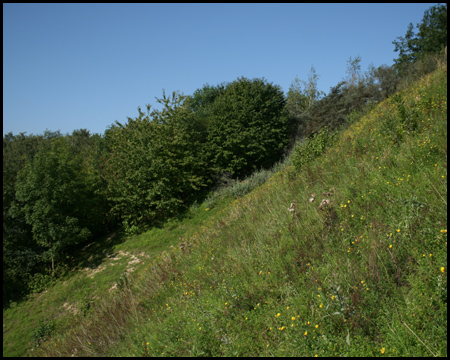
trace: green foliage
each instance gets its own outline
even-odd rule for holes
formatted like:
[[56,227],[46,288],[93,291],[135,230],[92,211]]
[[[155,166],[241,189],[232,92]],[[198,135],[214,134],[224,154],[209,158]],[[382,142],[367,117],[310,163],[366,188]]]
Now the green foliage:
[[398,70],[405,64],[415,62],[420,58],[428,54],[441,52],[447,44],[447,4],[443,5],[436,5],[431,7],[425,11],[424,16],[421,23],[415,26],[420,31],[415,35],[414,28],[412,23],[409,24],[405,37],[399,37],[392,42],[395,46],[394,52],[399,52],[399,57],[394,60]]
[[96,209],[92,209],[92,199],[95,199],[94,190],[87,181],[82,164],[83,159],[75,154],[72,147],[62,138],[52,141],[51,147],[42,149],[37,153],[32,162],[29,162],[19,174],[16,186],[16,201],[13,206],[14,216],[24,216],[27,224],[31,226],[34,242],[44,250],[42,256],[44,261],[51,261],[54,271],[54,261],[59,259],[70,245],[78,244],[90,238],[92,226],[99,225],[92,222],[91,216]]
[[242,180],[234,179],[227,177],[222,178],[223,183],[219,184],[215,191],[211,192],[204,202],[207,209],[213,208],[220,198],[230,198],[237,199],[245,195],[264,183],[274,174],[280,171],[286,167],[287,159],[276,164],[270,169],[262,169],[253,173]]
[[[445,67],[394,98],[382,103],[357,120],[357,112],[352,112],[352,124],[335,136],[335,141],[326,153],[302,168],[292,177],[287,169],[277,173],[245,196],[237,199],[221,199],[222,208],[207,209],[205,202],[193,209],[195,215],[182,221],[173,220],[165,226],[131,238],[119,246],[136,252],[159,241],[158,255],[149,259],[141,257],[142,262],[128,278],[128,285],[117,271],[111,280],[127,290],[103,296],[101,305],[83,316],[67,318],[71,330],[57,334],[33,351],[33,355],[62,356],[81,355],[112,356],[187,356],[191,355],[294,356],[447,356],[446,298],[447,278],[446,156],[447,146],[447,80]],[[408,118],[413,107],[420,108],[415,130],[406,132],[398,144],[392,144],[383,124]],[[30,302],[40,309],[42,304],[53,303],[50,291],[40,301]],[[8,309],[7,314],[29,313],[22,303],[14,309]],[[96,275],[97,280],[108,276],[105,270]],[[201,215],[207,221],[192,225]],[[60,288],[75,288],[74,282]],[[9,332],[5,342],[12,342]],[[311,202],[312,193],[319,195]],[[11,329],[11,320],[4,323]]]
[[[117,122],[101,137],[80,129],[67,136],[47,131],[43,136],[5,135],[3,143],[3,236],[4,301],[13,299],[12,293],[40,292],[51,285],[55,287],[20,304],[13,302],[4,315],[4,350],[33,340],[37,355],[133,355],[278,356],[293,355],[358,356],[395,355],[446,356],[447,320],[447,219],[446,215],[447,165],[447,80],[446,53],[436,54],[446,42],[446,6],[437,5],[426,12],[417,37],[411,24],[405,37],[394,43],[401,56],[393,67],[381,66],[361,74],[360,57],[348,60],[347,77],[322,98],[316,87],[317,76],[312,66],[308,83],[295,79],[285,100],[279,87],[260,79],[239,79],[226,85],[205,86],[188,97],[176,94],[157,100],[164,109],[144,112],[124,125]],[[61,265],[55,272],[43,269],[51,262],[62,262],[87,239],[106,230],[104,214],[111,207],[110,225],[119,217],[128,234],[141,233],[148,225],[165,224],[114,248],[143,250],[141,270],[118,268],[104,275],[77,277],[76,281],[58,282],[58,276],[71,278]],[[61,315],[70,331],[44,344],[55,332],[56,322],[42,322],[22,340],[10,340],[20,315],[36,326],[39,315],[66,311],[68,289],[75,294],[75,309],[82,310],[74,318]],[[287,147],[294,124],[298,141],[287,163],[267,171]],[[102,272],[105,253],[89,256],[88,264]],[[216,184],[216,190],[199,205],[195,202]],[[416,84],[411,82],[436,69],[435,73]],[[190,206],[187,217],[173,217]],[[324,195],[322,202],[314,201],[315,193]],[[106,294],[103,302],[92,300]],[[147,259],[148,253],[159,254]]]
[[317,81],[319,77],[316,73],[314,66],[312,66],[307,81],[300,80],[297,76],[290,87],[286,97],[286,106],[290,119],[289,129],[290,137],[293,141],[296,140],[301,139],[307,131],[306,128],[310,125],[311,119],[309,111],[312,105],[316,103],[325,93],[317,90]]
[[346,69],[348,86],[350,87],[354,86],[358,83],[359,83],[361,79],[361,75],[360,73],[361,67],[360,63],[362,58],[358,55],[355,59],[352,60],[351,56],[347,62],[347,71]]
[[431,53],[432,54],[426,54],[418,59],[414,62],[410,62],[402,64],[400,69],[397,72],[397,90],[403,90],[410,86],[415,82],[419,80],[424,76],[436,70],[441,64],[446,62],[447,58],[446,53],[435,54]]
[[126,125],[119,124],[106,135],[109,146],[109,152],[104,160],[103,177],[107,183],[106,196],[113,203],[112,212],[120,216],[127,232],[134,233],[143,230],[143,226],[149,225],[175,215],[194,198],[195,193],[208,185],[208,167],[204,159],[204,130],[192,111],[184,105],[185,97],[174,92],[172,96],[166,97],[164,93],[162,98],[157,101],[165,106],[160,112],[156,110],[150,113],[150,105],[147,106],[147,115],[139,110],[139,117],[133,119],[129,117]]
[[302,169],[303,166],[311,162],[317,158],[325,152],[327,148],[331,147],[333,145],[336,132],[330,132],[328,128],[324,127],[318,133],[314,134],[312,138],[304,139],[304,141],[297,143],[292,152],[292,164],[298,171]]
[[194,112],[198,123],[206,128],[210,121],[211,113],[213,106],[215,100],[224,93],[226,85],[227,84],[223,83],[218,85],[213,86],[206,84],[202,88],[195,91],[192,96],[188,96],[185,101],[185,105]]
[[[349,122],[349,117],[352,112],[364,111],[363,109],[372,107],[381,100],[383,95],[392,90],[390,80],[386,79],[379,79],[382,75],[386,77],[388,71],[376,70],[373,65],[370,65],[368,71],[362,74],[360,70],[360,63],[361,59],[359,56],[355,59],[350,58],[347,63],[347,77],[335,86],[331,88],[329,94],[321,98],[316,97],[314,101],[309,106],[297,107],[288,104],[287,108],[291,119],[293,119],[297,130],[295,135],[297,141],[310,136],[318,132],[325,126],[332,130],[336,130]],[[289,96],[293,97],[293,90]]]
[[443,5],[439,5],[433,6],[424,12],[424,16],[421,23],[417,25],[419,31],[417,35],[419,39],[418,45],[420,53],[425,54],[435,53],[441,51],[447,44],[447,4]]
[[384,123],[390,128],[386,128],[387,133],[392,135],[392,140],[395,142],[399,142],[403,139],[403,134],[408,134],[416,130],[418,126],[418,122],[421,115],[419,107],[414,106],[410,107],[404,102],[401,94],[396,94],[389,100],[396,105],[398,113],[391,121]]
[[233,177],[241,177],[249,174],[257,168],[268,167],[278,160],[287,144],[288,120],[283,93],[279,87],[267,82],[263,79],[257,79],[249,80],[243,77],[227,85],[224,93],[215,99],[211,113],[211,117],[208,128],[208,142],[207,157],[217,175],[230,172]]
[[43,342],[47,340],[47,338],[51,336],[55,329],[55,325],[54,322],[50,321],[46,322],[40,321],[40,322],[37,328],[33,330],[31,334],[32,338],[34,341],[34,345],[35,347],[39,347]]
[[35,273],[34,274],[29,276],[28,285],[31,294],[32,293],[38,293],[46,289],[50,286],[55,283],[55,277],[49,274]]
[[392,66],[382,65],[373,71],[373,76],[377,81],[380,93],[380,100],[384,100],[396,92],[398,79],[397,80],[397,75],[394,67]]
[[310,72],[308,76],[308,82],[301,80],[297,77],[295,79],[291,84],[288,91],[286,98],[287,106],[290,112],[290,113],[301,112],[307,110],[315,101],[319,100],[324,93],[318,90],[317,89],[317,81],[319,77],[316,73],[314,66],[311,66]]
[[288,118],[285,108],[285,101],[280,88],[259,79],[249,80],[242,78],[226,86],[222,84],[215,87],[206,85],[189,97],[177,94],[157,100],[164,108],[150,112],[150,104],[145,115],[139,108],[139,118],[129,119],[125,126],[118,122],[105,133],[106,148],[102,166],[102,178],[107,183],[105,195],[112,204],[111,214],[120,217],[123,225],[128,233],[138,233],[146,226],[171,218],[187,207],[206,189],[213,185],[213,181],[226,172],[231,173],[233,177],[244,176],[257,168],[268,167],[278,160],[288,142],[287,135]]
[[[47,131],[42,135],[34,135],[26,136],[22,134],[15,136],[11,133],[4,136],[3,143],[3,258],[4,306],[11,299],[18,299],[27,294],[30,290],[43,289],[41,285],[32,285],[36,282],[28,280],[34,276],[43,276],[50,257],[49,249],[38,243],[32,233],[33,228],[24,206],[33,209],[33,201],[39,204],[37,208],[44,206],[46,201],[52,202],[50,207],[57,208],[57,203],[75,204],[72,200],[63,196],[78,196],[76,202],[80,208],[71,210],[78,212],[75,217],[89,229],[93,236],[101,235],[107,229],[103,224],[107,206],[106,201],[94,192],[102,187],[96,163],[101,139],[99,135],[90,136],[89,131],[81,129],[63,137],[60,133]],[[64,162],[62,152],[67,154],[74,159],[79,159],[71,162],[67,161],[65,165],[58,165],[66,168],[58,181],[59,168],[46,175],[39,172],[39,165],[47,161],[43,168],[52,168],[53,164],[50,159],[60,163]],[[27,181],[29,186],[41,187],[40,180],[44,181],[44,189],[48,185],[47,190],[33,190],[34,195],[24,202],[22,195],[25,190],[17,192]],[[73,185],[65,184],[66,180],[63,176],[71,177],[73,172],[77,173],[79,183]],[[51,181],[58,183],[57,187],[75,188],[73,194],[69,194],[71,190],[66,191],[51,190]],[[53,199],[48,196],[53,191]],[[71,247],[63,251],[72,251]],[[74,169],[68,169],[73,165]]]

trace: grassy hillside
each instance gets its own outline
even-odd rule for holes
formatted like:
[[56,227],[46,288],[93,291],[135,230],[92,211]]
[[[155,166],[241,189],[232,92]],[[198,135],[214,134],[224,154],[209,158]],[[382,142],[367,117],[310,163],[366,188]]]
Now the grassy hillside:
[[[235,200],[222,194],[192,209],[190,217],[125,241],[104,240],[101,257],[96,266],[105,268],[90,279],[80,271],[30,300],[4,312],[4,355],[23,355],[48,334],[54,334],[28,354],[54,356],[418,356],[447,356],[447,69],[446,65],[409,88],[385,101],[337,136],[335,144],[322,155],[297,171],[286,164],[267,181],[246,195]],[[229,192],[245,191],[246,183],[236,183]],[[79,311],[61,315],[66,303]],[[135,270],[121,276],[132,264]],[[122,258],[113,267],[114,256]]]

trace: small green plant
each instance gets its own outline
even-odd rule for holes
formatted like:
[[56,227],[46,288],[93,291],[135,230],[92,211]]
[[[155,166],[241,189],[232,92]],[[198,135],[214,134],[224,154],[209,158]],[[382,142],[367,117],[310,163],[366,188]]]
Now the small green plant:
[[81,303],[80,310],[83,317],[86,317],[91,310],[92,310],[94,302],[88,295],[85,295],[82,300]]
[[292,153],[292,163],[297,170],[299,170],[305,165],[311,162],[318,157],[324,153],[326,149],[333,145],[334,139],[337,132],[331,132],[327,127],[323,127],[322,129],[311,138],[306,139],[295,146]]
[[41,292],[46,289],[53,284],[55,280],[54,279],[51,275],[47,274],[36,273],[31,276],[30,277],[28,285],[31,293],[37,293]]
[[31,332],[31,336],[34,342],[34,347],[39,347],[47,338],[51,336],[55,329],[55,325],[53,321],[51,321],[45,322],[41,320],[37,328]]
[[123,290],[130,284],[130,280],[128,274],[125,272],[123,272],[117,281],[117,287],[119,290]]
[[144,227],[136,225],[136,221],[127,219],[122,222],[122,223],[124,231],[127,235],[136,235],[142,233],[142,232],[144,229]]

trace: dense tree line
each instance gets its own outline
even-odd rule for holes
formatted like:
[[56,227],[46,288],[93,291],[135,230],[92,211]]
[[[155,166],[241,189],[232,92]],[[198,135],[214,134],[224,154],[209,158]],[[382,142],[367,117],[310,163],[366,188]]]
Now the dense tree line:
[[6,134],[3,142],[3,302],[18,298],[31,291],[41,289],[63,269],[69,255],[76,249],[99,236],[119,227],[130,233],[137,233],[183,212],[193,201],[201,199],[224,177],[242,178],[261,168],[268,168],[290,151],[297,141],[320,134],[326,129],[335,130],[349,122],[358,111],[362,111],[393,94],[405,84],[434,69],[438,60],[446,59],[446,5],[437,5],[426,11],[416,36],[410,25],[405,36],[393,42],[399,54],[393,66],[371,66],[363,74],[359,56],[347,62],[347,76],[326,94],[317,90],[317,75],[313,66],[306,81],[295,78],[285,97],[280,87],[261,79],[238,78],[234,81],[213,86],[206,84],[188,97],[176,92],[155,100],[163,107],[156,111],[148,104],[145,112],[138,108],[138,116],[123,124],[117,121],[108,128],[103,135],[91,134],[85,129],[76,130],[70,135],[47,131],[42,135]]
[[421,23],[415,26],[419,31],[416,35],[413,30],[413,25],[409,24],[405,37],[399,37],[392,42],[395,46],[394,52],[399,52],[399,57],[395,58],[393,66],[382,65],[376,68],[371,64],[365,73],[361,72],[360,63],[361,59],[358,55],[355,59],[350,58],[347,64],[347,76],[335,86],[330,89],[329,93],[325,96],[317,90],[317,76],[312,66],[308,81],[295,80],[292,84],[287,95],[287,108],[297,127],[297,140],[317,134],[325,125],[330,129],[336,129],[345,124],[348,120],[352,113],[360,111],[390,96],[426,74],[436,69],[438,61],[446,61],[447,37],[447,4],[433,6],[426,10]]
[[3,216],[4,295],[9,298],[40,288],[37,282],[44,284],[58,275],[72,250],[120,225],[128,233],[137,233],[179,214],[212,187],[225,174],[235,178],[247,176],[256,169],[270,166],[279,159],[288,142],[288,116],[281,88],[262,79],[239,78],[235,81],[213,87],[206,85],[191,96],[185,96],[175,92],[156,101],[163,106],[161,110],[152,110],[149,104],[145,113],[138,107],[138,117],[129,119],[125,125],[117,121],[102,135],[90,135],[87,130],[76,130],[70,136],[47,132],[44,136],[6,135],[3,140]]
[[101,180],[95,168],[95,146],[100,136],[91,136],[84,130],[80,130],[67,137],[58,133],[45,132],[44,136],[6,135],[3,140],[3,267],[4,295],[12,298],[26,292],[36,273],[45,272],[54,276],[58,264],[65,259],[74,245],[85,242],[106,231],[105,220],[105,213],[108,206],[105,198],[97,192]]
[[418,33],[414,33],[414,27],[412,23],[409,24],[407,31],[404,37],[401,36],[392,42],[395,46],[395,52],[399,52],[399,57],[394,60],[397,68],[401,69],[403,65],[412,63],[424,58],[427,55],[441,52],[447,45],[447,4],[442,5],[440,4],[432,7],[425,11],[424,16],[421,23],[416,25],[416,29],[418,29]]

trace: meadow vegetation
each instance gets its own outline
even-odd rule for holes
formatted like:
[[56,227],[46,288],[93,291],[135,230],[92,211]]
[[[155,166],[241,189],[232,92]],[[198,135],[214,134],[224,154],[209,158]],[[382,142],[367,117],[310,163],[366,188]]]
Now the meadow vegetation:
[[[182,236],[168,241],[133,273],[124,276],[117,287],[83,315],[68,316],[58,331],[50,316],[33,334],[53,335],[34,350],[33,354],[52,356],[245,356],[447,356],[447,68],[445,64],[438,70],[381,103],[337,135],[333,144],[299,169],[292,165],[279,166],[269,179],[242,197],[233,196],[241,184],[233,183],[227,192],[222,189],[213,206],[203,203],[190,209],[190,216],[158,230],[165,233],[161,238],[171,239],[170,233],[183,229]],[[142,239],[137,235],[118,245],[114,250],[140,244]],[[185,228],[190,221],[198,221],[191,229]]]
[[317,90],[317,77],[313,66],[307,82],[296,78],[285,96],[280,87],[263,79],[241,79],[213,86],[207,84],[189,96],[177,93],[157,99],[164,109],[144,112],[122,124],[116,121],[102,136],[81,128],[70,135],[47,131],[43,135],[7,134],[3,140],[3,355],[11,356],[447,356],[447,100],[446,4],[427,9],[415,35],[411,23],[406,35],[393,42],[400,55],[393,66],[372,66],[362,74],[359,56],[347,62],[347,76],[326,94]]

